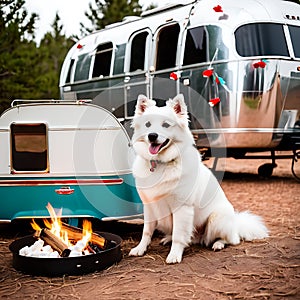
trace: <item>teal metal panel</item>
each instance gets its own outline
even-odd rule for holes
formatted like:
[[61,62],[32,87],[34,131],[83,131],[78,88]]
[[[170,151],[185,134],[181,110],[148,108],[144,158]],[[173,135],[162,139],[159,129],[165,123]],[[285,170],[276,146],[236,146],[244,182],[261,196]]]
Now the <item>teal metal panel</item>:
[[104,217],[120,217],[136,215],[143,213],[143,209],[142,204],[135,187],[133,178],[131,174],[126,175],[98,177],[89,176],[85,177],[52,177],[42,178],[22,177],[13,178],[12,176],[1,178],[0,183],[0,220],[12,220],[16,218],[22,218],[43,217],[50,216],[45,206],[49,203],[57,210],[61,209],[63,217],[85,217],[89,216],[101,219]]

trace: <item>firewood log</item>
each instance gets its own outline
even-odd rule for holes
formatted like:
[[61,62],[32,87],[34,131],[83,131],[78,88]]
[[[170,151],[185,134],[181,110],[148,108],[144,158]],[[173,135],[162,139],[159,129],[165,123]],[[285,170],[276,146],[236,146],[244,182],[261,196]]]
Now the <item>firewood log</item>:
[[45,228],[44,227],[43,229],[36,231],[35,236],[41,239],[46,243],[51,246],[54,250],[58,252],[61,257],[68,257],[71,251],[68,247],[62,240],[52,233],[49,229]]
[[[68,235],[68,239],[77,241],[81,239],[82,239],[82,229],[75,227],[65,223],[62,223],[61,226],[62,231],[67,231]],[[107,240],[103,237],[98,234],[94,233],[92,233],[91,240],[92,243],[95,244],[102,249],[105,249],[107,246]]]

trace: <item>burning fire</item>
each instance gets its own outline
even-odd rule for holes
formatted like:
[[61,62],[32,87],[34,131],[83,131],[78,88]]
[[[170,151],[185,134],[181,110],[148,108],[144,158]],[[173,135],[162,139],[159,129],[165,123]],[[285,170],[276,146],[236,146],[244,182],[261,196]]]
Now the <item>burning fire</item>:
[[[63,229],[61,218],[60,219],[61,214],[61,210],[56,214],[54,209],[50,203],[46,206],[46,207],[49,212],[51,218],[51,222],[44,218],[44,223],[45,225],[50,231],[52,233],[61,240],[69,247],[71,247],[74,245],[74,241],[69,240],[69,238],[68,229]],[[84,248],[80,250],[83,251],[86,246],[91,239],[92,235],[92,225],[90,221],[86,220],[84,220],[82,226],[82,239],[81,239],[84,243]],[[41,231],[42,229],[33,219],[31,225],[35,231]]]
[[51,220],[44,219],[45,228],[41,228],[33,219],[31,224],[33,229],[36,231],[35,236],[39,239],[30,247],[26,246],[19,251],[19,255],[45,257],[53,257],[78,256],[97,253],[106,246],[106,239],[92,232],[92,225],[90,221],[86,220],[83,221],[82,232],[79,228],[71,226],[62,222],[61,219],[62,211],[60,210],[57,214],[49,202],[46,207],[50,214]]
[[[74,241],[71,241],[69,238],[68,229],[63,229],[61,218],[62,210],[60,209],[57,215],[54,209],[49,202],[46,207],[50,215],[52,221],[48,221],[48,219],[44,219],[44,224],[50,231],[52,233],[57,237],[63,241],[68,247],[72,247],[74,245]],[[83,224],[82,235],[82,239],[80,240],[84,241],[85,245],[86,246],[91,239],[92,233],[92,226],[90,221],[84,219]],[[33,220],[32,219],[31,227],[36,231],[40,231],[42,230],[38,224]]]

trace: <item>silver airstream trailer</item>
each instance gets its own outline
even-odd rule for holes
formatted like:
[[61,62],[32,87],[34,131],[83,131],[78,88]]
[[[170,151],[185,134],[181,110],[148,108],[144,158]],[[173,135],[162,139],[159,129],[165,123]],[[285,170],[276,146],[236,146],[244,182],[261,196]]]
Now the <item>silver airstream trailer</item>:
[[192,130],[197,139],[197,145],[209,156],[223,156],[239,158],[248,157],[247,153],[266,151],[271,151],[272,163],[259,168],[260,174],[271,175],[275,162],[275,150],[291,150],[291,157],[295,162],[299,155],[300,141],[299,116],[300,108],[300,4],[279,0],[217,0],[198,0],[196,1],[178,1],[171,5],[145,12],[141,17],[128,17],[122,22],[108,26],[104,29],[84,37],[73,46],[66,57],[61,72],[60,83],[61,97],[66,100],[71,99],[93,99],[93,103],[102,106],[114,114],[131,133],[128,125],[133,116],[137,96],[142,93],[161,103],[179,93],[183,93],[189,107]]

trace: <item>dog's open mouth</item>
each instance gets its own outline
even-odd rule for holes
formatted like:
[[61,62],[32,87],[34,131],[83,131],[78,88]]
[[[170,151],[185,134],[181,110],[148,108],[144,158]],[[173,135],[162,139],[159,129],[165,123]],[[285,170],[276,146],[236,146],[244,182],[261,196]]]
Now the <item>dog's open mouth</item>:
[[154,155],[159,153],[161,151],[167,147],[170,142],[169,138],[168,140],[167,138],[163,143],[159,144],[154,142],[150,144],[149,149],[150,154]]

